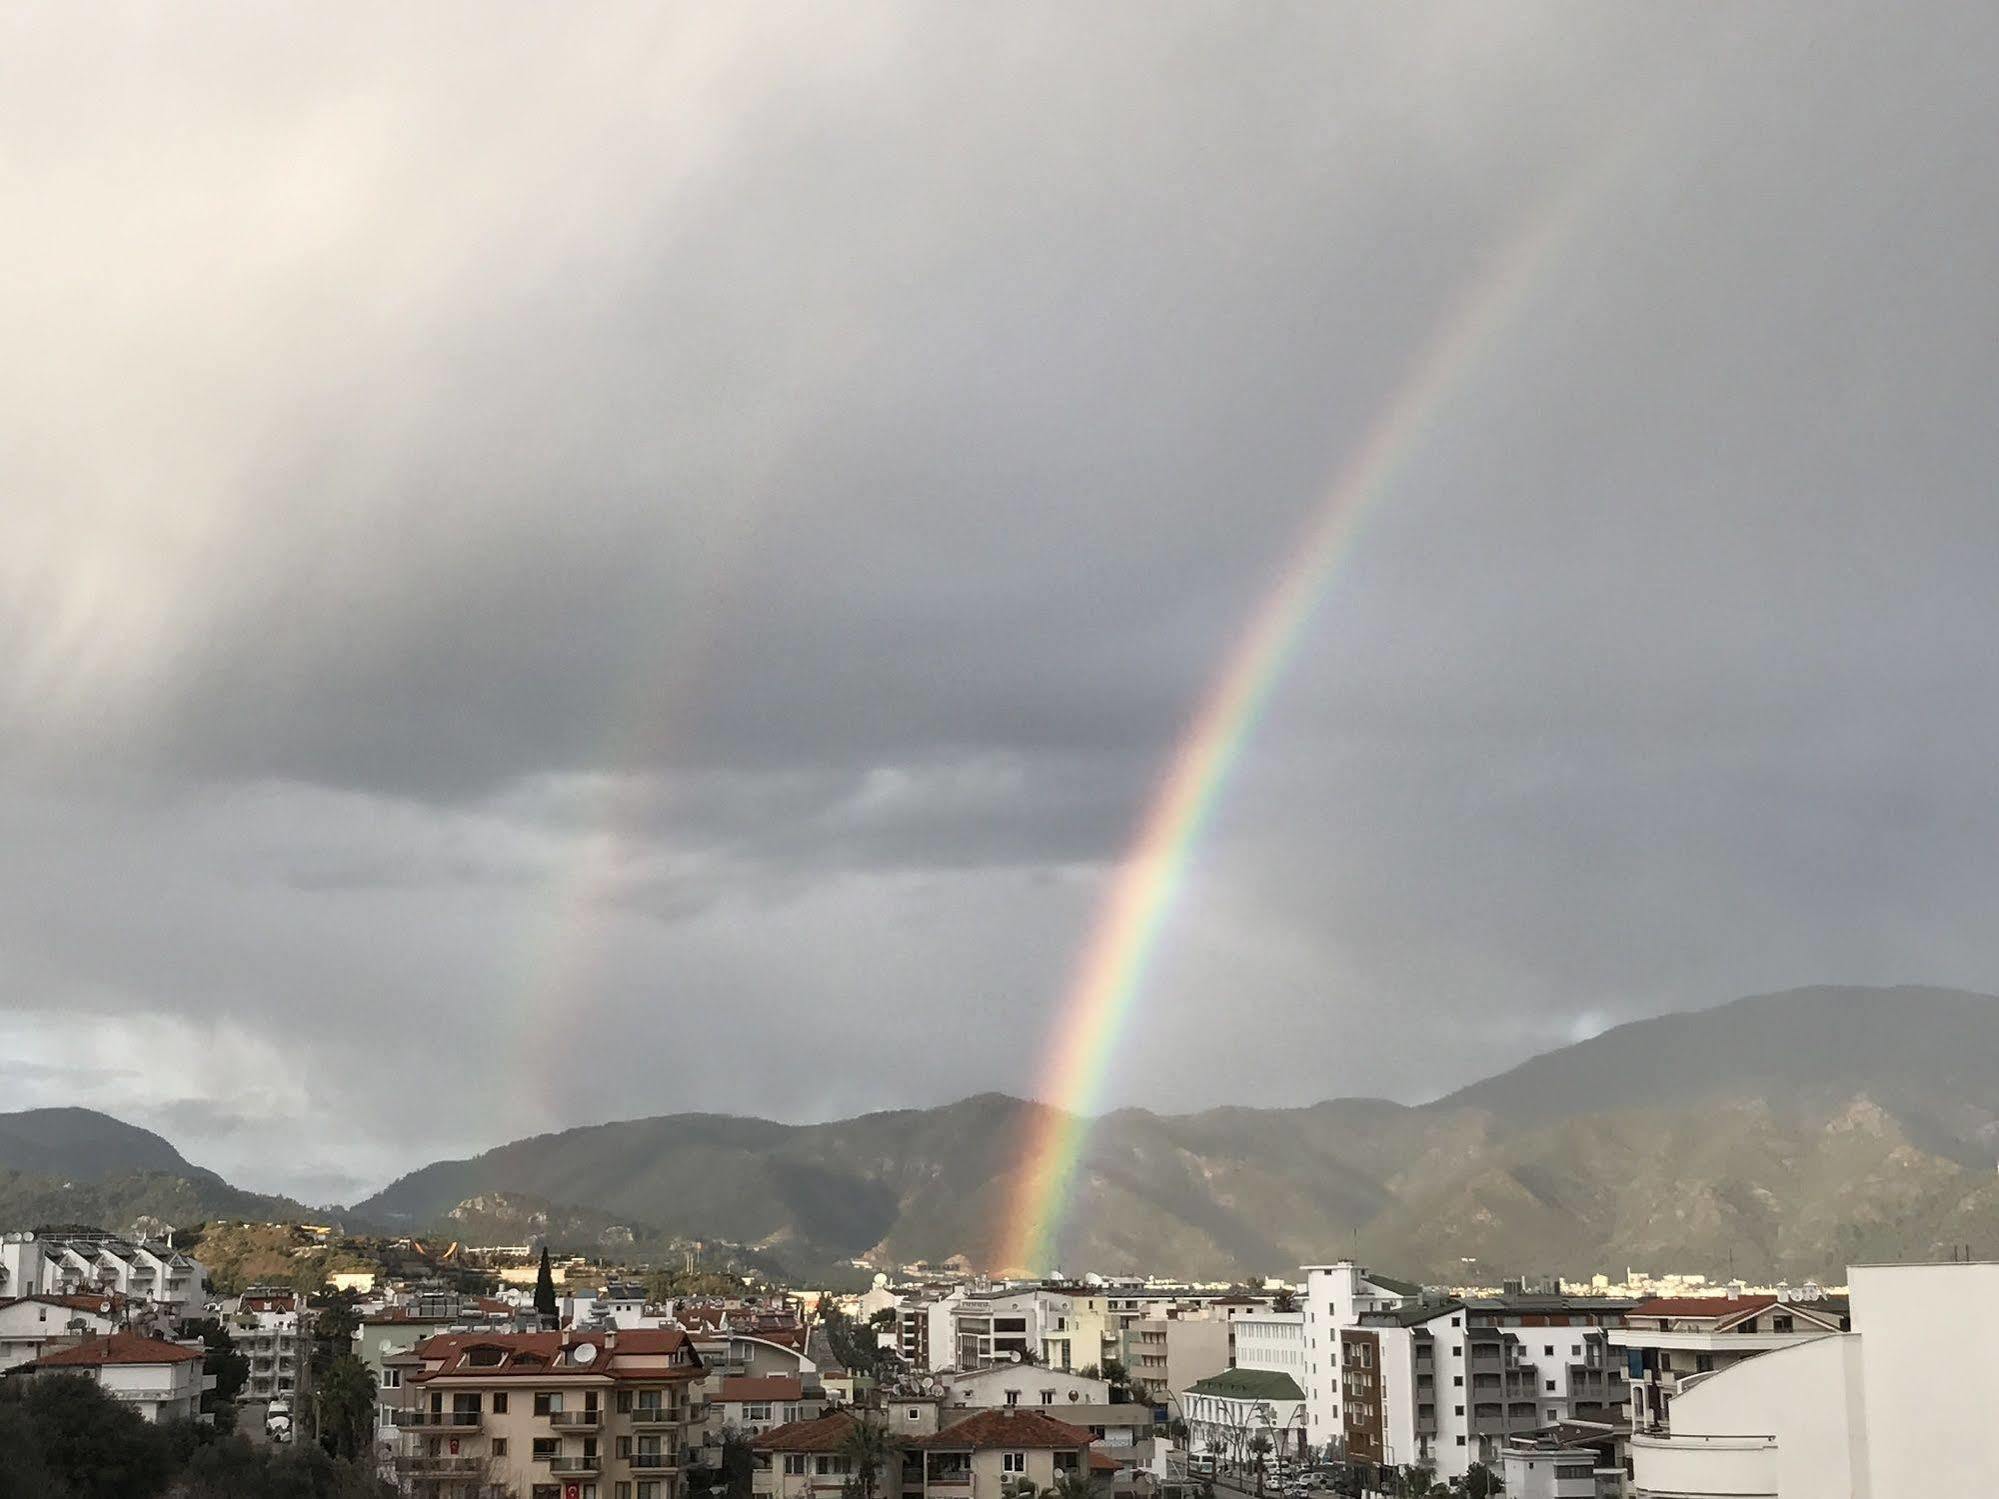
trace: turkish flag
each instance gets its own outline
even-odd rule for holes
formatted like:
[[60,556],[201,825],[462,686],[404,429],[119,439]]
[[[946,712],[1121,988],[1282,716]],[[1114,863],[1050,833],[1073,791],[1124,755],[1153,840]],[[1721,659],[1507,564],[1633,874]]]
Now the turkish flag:
[[581,1499],[581,1487],[579,1483],[568,1483],[564,1489],[564,1499]]

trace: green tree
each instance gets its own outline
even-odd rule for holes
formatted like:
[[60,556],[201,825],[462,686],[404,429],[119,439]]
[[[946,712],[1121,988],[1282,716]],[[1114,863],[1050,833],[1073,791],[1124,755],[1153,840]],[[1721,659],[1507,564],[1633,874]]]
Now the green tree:
[[839,1451],[853,1463],[860,1499],[874,1499],[883,1474],[900,1453],[900,1443],[885,1423],[871,1419],[868,1412],[859,1410],[841,1442]]
[[545,1243],[542,1248],[533,1300],[534,1308],[546,1327],[555,1327],[559,1320],[559,1314],[548,1247]]
[[1299,1305],[1295,1294],[1290,1287],[1280,1288],[1272,1300],[1272,1308],[1274,1312],[1287,1314],[1299,1311]]
[[1134,1399],[1131,1377],[1127,1366],[1119,1359],[1107,1358],[1102,1361],[1100,1377],[1111,1384],[1111,1398],[1113,1403],[1124,1403]]
[[362,1361],[350,1353],[335,1359],[316,1381],[313,1393],[316,1421],[321,1445],[333,1456],[351,1461],[368,1452],[372,1442],[374,1416],[377,1394],[374,1375]]
[[60,1495],[65,1499],[151,1499],[162,1492],[173,1474],[175,1461],[169,1433],[147,1421],[88,1378],[44,1375],[0,1386],[0,1400],[13,1407],[0,1429],[11,1427],[28,1454],[18,1471],[45,1470],[47,1489],[21,1488],[22,1496]]
[[1492,1499],[1504,1491],[1504,1483],[1498,1472],[1484,1463],[1476,1461],[1470,1464],[1462,1484],[1462,1492],[1469,1499]]
[[876,1311],[868,1320],[869,1326],[877,1330],[886,1330],[896,1325],[898,1320],[897,1308],[885,1307]]

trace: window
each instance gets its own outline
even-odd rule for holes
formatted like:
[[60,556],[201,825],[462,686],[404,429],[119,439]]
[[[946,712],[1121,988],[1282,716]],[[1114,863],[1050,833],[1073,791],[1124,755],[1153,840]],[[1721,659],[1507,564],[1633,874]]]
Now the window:
[[506,1438],[494,1438],[491,1443],[492,1455],[496,1457],[506,1457],[508,1443]]
[[1450,1320],[1450,1326],[1455,1328],[1462,1326],[1462,1318],[1453,1316]]
[[1466,1438],[1463,1434],[1456,1437],[1456,1445],[1462,1447],[1466,1445]]
[[506,1414],[508,1410],[508,1394],[504,1392],[496,1392],[492,1397],[492,1413],[497,1414]]
[[1559,1420],[1559,1416],[1557,1410],[1553,1408],[1549,1408],[1546,1412],[1545,1418],[1548,1423],[1553,1424]]
[[771,1404],[766,1403],[746,1403],[743,1408],[744,1420],[755,1422],[768,1422],[771,1418]]
[[383,1371],[380,1387],[384,1389],[397,1389],[401,1387],[401,1369],[390,1368]]
[[1554,1349],[1553,1345],[1544,1345],[1544,1356],[1552,1357],[1554,1354]]
[[1455,1415],[1462,1417],[1466,1411],[1464,1405],[1456,1405],[1454,1408]]
[[616,1455],[620,1460],[629,1459],[632,1453],[632,1438],[628,1435],[621,1435],[616,1438]]
[[632,1406],[632,1392],[628,1390],[618,1390],[616,1394],[616,1408],[619,1413],[624,1414],[630,1413]]
[[1050,1389],[1045,1389],[1040,1392],[1042,1406],[1054,1405],[1056,1399],[1057,1391]]
[[562,1410],[562,1400],[560,1392],[539,1391],[534,1394],[533,1415],[543,1417]]
[[1547,1392],[1554,1392],[1556,1388],[1556,1382],[1553,1380],[1546,1380],[1545,1387]]
[[1003,1452],[1002,1472],[1010,1474],[1025,1473],[1025,1452]]
[[1453,1377],[1453,1386],[1457,1388],[1462,1388],[1464,1384],[1464,1378],[1461,1374]]
[[632,1488],[630,1482],[626,1481],[616,1482],[614,1493],[616,1499],[631,1499]]
[[803,1476],[806,1472],[806,1457],[802,1454],[785,1454],[783,1471],[786,1475],[795,1476]]
[[918,1407],[914,1406],[909,1406],[906,1411],[906,1416],[908,1420],[913,1422],[920,1419],[920,1412]]
[[662,1491],[661,1481],[656,1480],[638,1482],[638,1499],[661,1499]]
[[1006,1406],[1018,1406],[1021,1392],[1018,1390],[1010,1390],[1004,1391],[1005,1399]]
[[1462,1346],[1454,1346],[1452,1350],[1453,1356],[1461,1359],[1463,1356],[1463,1350]]
[[535,1462],[549,1462],[559,1453],[560,1443],[558,1438],[533,1438],[532,1443],[532,1457]]

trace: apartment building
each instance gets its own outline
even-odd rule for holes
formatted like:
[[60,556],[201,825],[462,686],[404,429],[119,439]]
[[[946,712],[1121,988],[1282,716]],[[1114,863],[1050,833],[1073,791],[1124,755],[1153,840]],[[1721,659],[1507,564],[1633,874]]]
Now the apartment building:
[[1593,1297],[1519,1296],[1406,1301],[1391,1310],[1365,1312],[1339,1334],[1344,1442],[1351,1459],[1383,1468],[1428,1464],[1446,1481],[1462,1475],[1473,1461],[1495,1463],[1509,1440],[1566,1421],[1618,1422],[1625,1404],[1624,1369],[1608,1340],[1633,1303]]
[[107,1294],[158,1303],[180,1317],[200,1316],[204,1308],[206,1267],[165,1241],[134,1241],[95,1229],[76,1228],[50,1231],[11,1231],[0,1235],[0,1296]]
[[1592,1423],[1565,1423],[1533,1436],[1512,1438],[1501,1454],[1500,1474],[1506,1499],[1622,1499],[1625,1472],[1615,1455],[1620,1436],[1619,1428]]
[[704,1417],[697,1386],[705,1372],[690,1340],[677,1328],[523,1333],[448,1333],[426,1339],[413,1350],[417,1367],[403,1376],[406,1409],[400,1412],[397,1469],[418,1499],[483,1499],[493,1491],[519,1499],[683,1499],[690,1438]]
[[1826,1297],[1810,1287],[1795,1292],[1653,1299],[1634,1306],[1609,1339],[1627,1361],[1628,1419],[1632,1432],[1671,1430],[1671,1404],[1683,1389],[1742,1360],[1850,1328],[1850,1309],[1845,1299]]
[[192,1421],[199,1418],[202,1396],[215,1386],[215,1377],[202,1371],[206,1352],[200,1343],[179,1343],[122,1330],[43,1354],[32,1362],[9,1371],[9,1378],[33,1378],[41,1376],[81,1376],[90,1379],[149,1422]]
[[1630,1436],[1631,1492],[1638,1499],[1712,1499],[1749,1494],[1771,1499],[1922,1499],[1993,1492],[1992,1410],[1999,1405],[1999,1378],[1989,1353],[1999,1335],[1999,1263],[1957,1263],[1852,1267],[1849,1330],[1823,1330],[1684,1381],[1670,1402],[1671,1427]]
[[1042,1355],[1044,1294],[1039,1289],[967,1295],[953,1309],[952,1367],[963,1369],[979,1368],[999,1360]]
[[1118,1356],[1130,1375],[1135,1391],[1156,1411],[1172,1414],[1178,1391],[1230,1367],[1230,1325],[1203,1306],[1187,1309],[1171,1307],[1162,1316],[1125,1317],[1119,1333]]
[[1390,1311],[1420,1297],[1421,1287],[1373,1272],[1349,1259],[1328,1264],[1304,1266],[1305,1286],[1301,1297],[1305,1364],[1301,1383],[1306,1390],[1308,1446],[1317,1452],[1338,1448],[1345,1436],[1340,1338],[1342,1330],[1358,1326],[1361,1315]]
[[904,1364],[912,1370],[926,1372],[953,1366],[956,1351],[953,1314],[966,1293],[960,1286],[944,1290],[927,1290],[905,1296],[897,1308],[896,1349]]
[[309,1366],[310,1314],[305,1298],[286,1288],[257,1287],[245,1292],[225,1321],[232,1339],[250,1366],[240,1398],[265,1402],[280,1396],[290,1398],[300,1391]]

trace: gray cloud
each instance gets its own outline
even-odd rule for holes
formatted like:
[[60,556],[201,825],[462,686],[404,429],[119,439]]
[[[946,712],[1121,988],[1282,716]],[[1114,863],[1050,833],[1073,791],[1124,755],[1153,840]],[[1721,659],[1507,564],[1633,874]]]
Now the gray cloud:
[[[1113,1098],[1162,1107],[1365,1091],[1421,1097],[1613,1020],[1811,980],[1995,982],[1989,926],[1995,605],[1993,189],[1979,159],[1995,27],[1976,11],[1767,6],[1698,13],[1647,8],[809,8],[296,14],[184,13],[174,26],[61,9],[19,25],[0,54],[1,214],[25,230],[0,305],[0,452],[9,498],[0,574],[0,1017],[41,1042],[12,1073],[53,1098],[62,1068],[130,1067],[128,1031],[179,1078],[86,1077],[88,1101],[157,1119],[192,1157],[295,1192],[564,1122],[690,1106],[803,1116],[1035,1085],[1039,1053],[1103,882],[1176,738],[1335,473],[1453,307],[1552,201],[1574,205],[1521,294],[1448,387],[1342,565],[1219,806],[1122,1053]],[[877,1066],[888,1038],[950,1036],[920,1078]],[[231,1114],[263,1118],[278,1149],[244,1153]],[[1218,1004],[1245,1038],[1235,1065],[1212,1046]],[[234,1071],[259,1073],[255,1110],[229,1098]],[[754,1096],[713,1058],[755,1058]]]

